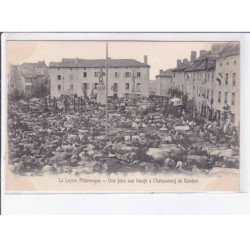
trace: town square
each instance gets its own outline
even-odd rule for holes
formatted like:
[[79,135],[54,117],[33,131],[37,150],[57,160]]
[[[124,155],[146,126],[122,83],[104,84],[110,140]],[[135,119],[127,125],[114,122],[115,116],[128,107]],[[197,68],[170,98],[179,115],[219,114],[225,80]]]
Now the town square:
[[176,67],[160,69],[156,75],[150,76],[150,58],[146,55],[139,61],[127,55],[122,58],[110,58],[110,43],[105,41],[106,57],[101,59],[63,58],[59,61],[50,61],[47,65],[44,60],[36,62],[24,62],[18,65],[10,65],[8,89],[8,136],[9,166],[13,174],[29,176],[42,176],[48,174],[58,175],[65,173],[75,176],[96,173],[104,174],[153,173],[171,174],[176,173],[213,175],[219,172],[239,173],[239,127],[240,123],[239,110],[239,69],[240,47],[238,42],[211,43],[210,50],[190,51],[190,58],[178,58],[174,63]]

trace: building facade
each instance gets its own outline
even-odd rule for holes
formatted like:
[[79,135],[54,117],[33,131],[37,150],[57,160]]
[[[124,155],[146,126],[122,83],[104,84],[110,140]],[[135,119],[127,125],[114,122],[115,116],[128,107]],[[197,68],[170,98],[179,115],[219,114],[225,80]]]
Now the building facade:
[[[208,120],[216,121],[219,123],[231,122],[231,124],[239,125],[239,111],[240,99],[239,95],[240,67],[240,44],[235,42],[236,43],[219,43],[213,44],[210,51],[201,50],[197,59],[196,56],[196,51],[191,51],[190,61],[187,59],[177,60],[177,67],[171,70],[172,74],[172,80],[169,79],[165,84],[166,88],[179,89],[183,94],[187,94],[189,101],[193,103],[192,105],[194,110],[197,115],[200,115]],[[161,82],[160,79],[159,74],[157,86],[161,86]],[[165,94],[167,90],[163,90],[162,94]],[[162,91],[158,91],[159,94]]]
[[177,89],[181,91],[185,94],[187,93],[187,86],[185,78],[185,70],[190,66],[190,62],[185,58],[182,62],[179,58],[177,61],[177,67],[172,70],[173,74],[172,88]]
[[44,95],[49,94],[49,79],[48,70],[46,65],[44,61],[36,63],[24,63],[20,65],[14,65],[10,66],[9,92],[10,93],[15,93],[19,95],[29,96]]
[[226,121],[225,120],[229,121],[234,124],[239,125],[240,119],[240,48],[239,43],[234,43],[223,49],[220,53],[220,57],[216,61],[215,81],[214,88],[214,95],[215,93],[214,102],[214,108],[216,111],[218,119]]
[[108,63],[108,95],[120,98],[128,98],[132,94],[143,96],[149,96],[149,69],[150,67],[147,62],[147,56],[144,56],[144,62],[142,63],[133,59],[114,59],[108,58],[108,60],[102,59],[89,60],[81,59],[64,59],[60,62],[51,62],[49,66],[49,73],[51,85],[51,95],[57,97],[63,95],[86,96],[90,97],[97,95],[99,86],[101,83],[105,85],[106,79],[105,75],[106,71],[106,63]]
[[156,76],[155,89],[155,94],[158,96],[167,96],[168,94],[169,89],[172,88],[173,82],[173,73],[171,69],[165,70],[167,71],[160,70],[159,74]]
[[211,51],[207,52],[207,51],[202,50],[199,57],[193,61],[193,62],[189,67],[185,69],[185,78],[186,82],[188,99],[193,99],[197,112],[209,120],[212,120],[214,115],[213,102],[214,95],[213,90],[214,85],[215,63],[215,56],[211,55]]

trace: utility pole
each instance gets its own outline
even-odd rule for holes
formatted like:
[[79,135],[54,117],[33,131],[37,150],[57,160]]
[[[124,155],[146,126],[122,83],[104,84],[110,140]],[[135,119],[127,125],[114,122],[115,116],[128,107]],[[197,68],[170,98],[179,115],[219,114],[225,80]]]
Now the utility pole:
[[133,105],[135,102],[135,72],[133,68],[132,74],[132,78],[131,79],[133,84],[132,87],[132,99],[131,97],[132,101]]
[[108,42],[106,42],[106,137],[108,134]]

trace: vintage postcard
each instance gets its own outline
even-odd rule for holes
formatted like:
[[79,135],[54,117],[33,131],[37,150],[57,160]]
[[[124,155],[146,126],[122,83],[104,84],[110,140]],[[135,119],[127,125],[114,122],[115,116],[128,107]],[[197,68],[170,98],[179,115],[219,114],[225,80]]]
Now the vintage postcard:
[[7,39],[5,46],[5,79],[2,83],[6,89],[4,98],[6,106],[6,142],[4,156],[5,192],[10,193],[51,193],[101,193],[116,192],[120,193],[185,192],[240,192],[239,144],[240,108],[240,41],[179,41],[119,40],[17,40]]

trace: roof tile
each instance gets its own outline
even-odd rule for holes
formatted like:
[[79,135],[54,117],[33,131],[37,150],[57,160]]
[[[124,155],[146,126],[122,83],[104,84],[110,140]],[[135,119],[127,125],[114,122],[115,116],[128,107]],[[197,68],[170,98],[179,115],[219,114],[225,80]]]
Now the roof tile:
[[[98,68],[102,68],[106,67],[106,59],[64,59],[60,62],[51,62],[49,65],[50,68]],[[133,59],[113,59],[109,58],[108,61],[108,66],[111,67],[150,67],[148,64],[142,63]]]

